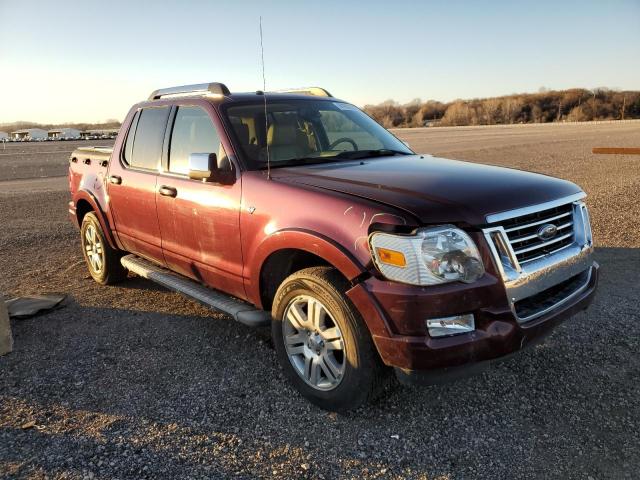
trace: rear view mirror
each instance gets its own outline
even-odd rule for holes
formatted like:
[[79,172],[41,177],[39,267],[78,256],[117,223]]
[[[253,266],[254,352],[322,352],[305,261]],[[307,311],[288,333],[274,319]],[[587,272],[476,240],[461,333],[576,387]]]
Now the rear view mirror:
[[235,183],[236,178],[233,169],[219,169],[217,155],[214,153],[193,153],[189,155],[188,163],[189,171],[188,175],[190,179],[198,180],[226,185],[231,185]]
[[189,155],[188,162],[189,178],[199,180],[209,180],[213,175],[214,170],[217,170],[217,157],[215,153],[193,153]]

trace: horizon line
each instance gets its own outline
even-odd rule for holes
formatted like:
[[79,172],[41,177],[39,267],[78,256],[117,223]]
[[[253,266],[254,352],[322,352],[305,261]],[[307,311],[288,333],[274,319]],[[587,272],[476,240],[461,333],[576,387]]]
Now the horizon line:
[[[494,96],[459,98],[455,98],[448,101],[444,101],[428,98],[423,100],[421,96],[407,102],[401,103],[392,98],[376,103],[364,103],[361,108],[380,106],[390,102],[396,106],[407,106],[415,104],[418,100],[423,104],[434,102],[445,104],[452,104],[458,102],[467,102],[479,100],[497,99],[520,95],[539,95],[576,90],[583,90],[591,92],[595,94],[599,91],[626,93],[639,93],[640,89],[636,90],[617,88],[619,87],[609,87],[603,86],[590,88],[584,87],[573,87],[561,89],[557,89],[541,86],[537,92],[526,91],[516,92]],[[115,118],[93,121],[75,121],[53,122],[44,122],[25,120],[4,121],[0,122],[1,127],[24,123],[24,124],[37,125],[63,126],[68,125],[91,124],[105,124],[117,122],[121,125],[123,120]],[[133,104],[129,108],[138,103],[141,103],[147,100],[141,100]],[[235,93],[245,93],[243,92],[231,92],[232,96]],[[122,118],[126,117],[126,113]]]

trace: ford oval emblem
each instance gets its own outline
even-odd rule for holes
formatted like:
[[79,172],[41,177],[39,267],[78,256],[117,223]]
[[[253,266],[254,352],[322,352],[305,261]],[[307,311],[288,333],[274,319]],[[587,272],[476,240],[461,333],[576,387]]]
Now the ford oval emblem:
[[546,241],[552,239],[557,233],[558,229],[556,225],[552,224],[544,224],[537,230],[537,235],[541,240]]

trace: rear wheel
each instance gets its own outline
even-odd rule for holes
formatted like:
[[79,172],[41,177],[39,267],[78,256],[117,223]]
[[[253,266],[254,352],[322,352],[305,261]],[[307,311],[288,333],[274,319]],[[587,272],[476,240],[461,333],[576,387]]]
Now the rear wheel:
[[96,282],[105,285],[116,283],[126,278],[127,272],[121,264],[120,259],[122,255],[119,251],[112,248],[106,240],[105,236],[98,219],[94,212],[89,212],[84,216],[80,230],[82,250],[85,261],[90,274]]
[[306,398],[323,409],[334,411],[345,411],[355,408],[375,396],[383,388],[387,374],[378,356],[368,330],[359,313],[343,293],[350,286],[335,269],[327,267],[314,267],[299,271],[286,279],[277,291],[272,310],[272,335],[278,358],[286,376]]

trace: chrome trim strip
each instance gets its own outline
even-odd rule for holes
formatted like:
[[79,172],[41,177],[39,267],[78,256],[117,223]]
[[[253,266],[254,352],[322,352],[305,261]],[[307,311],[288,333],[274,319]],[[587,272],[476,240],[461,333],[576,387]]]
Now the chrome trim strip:
[[587,278],[584,284],[583,284],[572,293],[563,299],[548,307],[532,315],[526,317],[522,317],[518,316],[514,305],[513,311],[516,316],[521,323],[527,322],[544,315],[549,312],[565,304],[586,290],[591,281],[593,266],[590,266],[588,270]]
[[[504,281],[508,280],[507,269],[515,274],[519,274],[521,272],[521,268],[507,235],[503,227],[499,226],[483,230],[485,238],[489,246],[489,248],[501,275]],[[498,246],[495,242],[499,242],[501,248],[507,251],[505,252],[507,264],[503,261],[503,257],[498,250]]]
[[148,99],[149,101],[164,98],[169,98],[185,96],[204,95],[224,96],[230,93],[226,85],[216,82],[206,83],[189,85],[185,85],[159,89],[152,92]]
[[544,246],[553,244],[566,239],[573,236],[573,232],[560,236],[546,242],[539,243],[535,245],[517,250],[513,252],[517,255],[538,249],[544,247]]
[[558,252],[520,266],[520,272],[505,267],[506,278],[504,282],[507,293],[511,302],[515,302],[536,294],[568,279],[587,269],[593,262],[593,247],[582,247],[574,244]]
[[[510,239],[511,244],[529,240],[536,238],[538,238],[538,234],[533,234],[526,236],[522,237],[518,237]],[[556,227],[558,228],[556,229],[560,230],[568,227],[573,225],[573,222],[569,222],[562,225]],[[509,230],[504,230],[507,231]]]
[[579,219],[581,223],[581,226],[583,238],[583,243],[592,247],[593,243],[593,239],[589,213],[587,208],[583,201],[577,204],[580,211]]
[[550,222],[557,219],[571,215],[574,212],[571,211],[551,217],[550,217],[537,221],[527,224],[515,227],[512,227],[504,230],[508,232],[525,229],[534,226]]
[[524,260],[519,263],[522,265],[526,265],[526,264],[537,260],[546,256],[556,254],[554,253],[559,252],[564,249],[574,246],[574,244],[568,244],[550,252],[539,255],[539,256]]
[[268,92],[269,93],[291,93],[305,95],[315,96],[334,97],[326,89],[319,87],[302,87],[300,88],[295,88],[279,90]]
[[587,196],[583,191],[575,194],[555,200],[535,205],[498,213],[487,215],[485,218],[487,223],[494,223],[513,218],[549,209],[581,200]]

